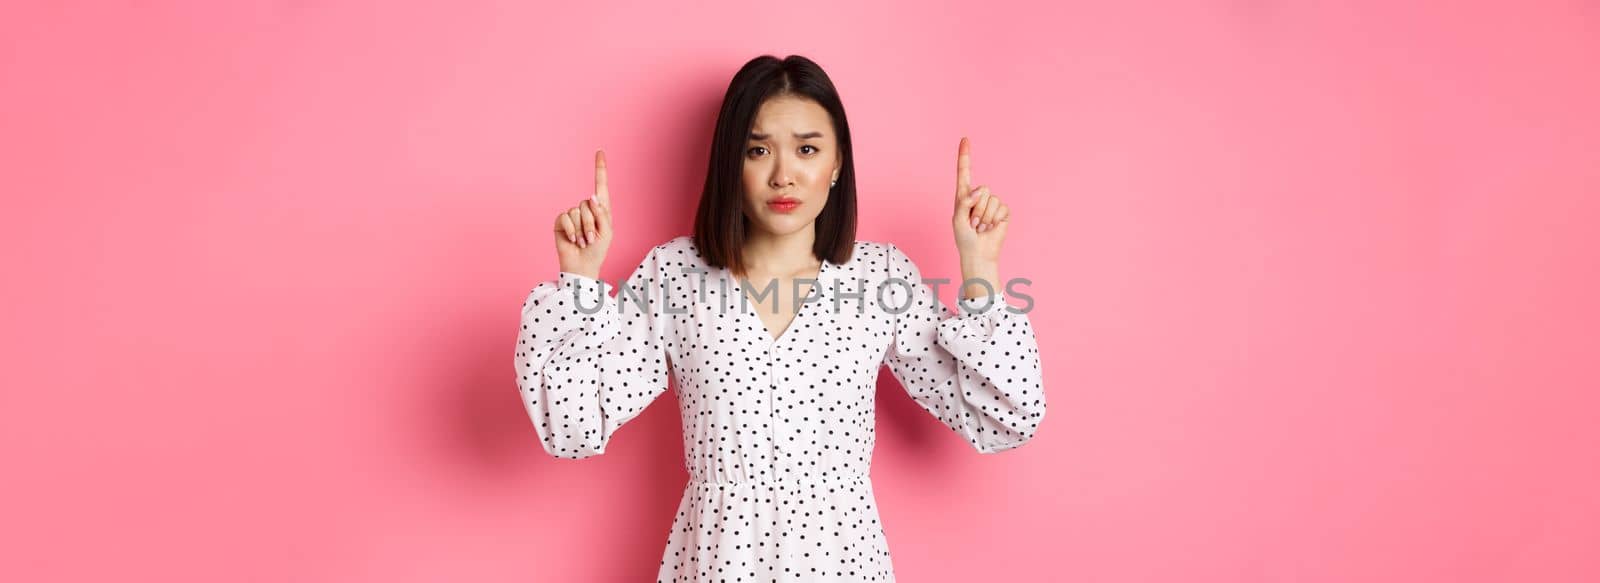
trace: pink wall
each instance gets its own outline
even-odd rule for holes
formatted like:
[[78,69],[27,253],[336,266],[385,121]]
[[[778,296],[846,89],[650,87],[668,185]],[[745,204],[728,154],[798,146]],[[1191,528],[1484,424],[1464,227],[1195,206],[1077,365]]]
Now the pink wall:
[[1600,368],[1595,339],[1600,278],[1600,41],[1595,3],[1290,3],[1286,2],[954,4],[735,4],[695,10],[585,2],[553,13],[516,3],[195,3],[8,3],[0,12],[0,170],[4,267],[4,523],[0,579],[218,581],[640,581],[652,578],[683,481],[675,402],[669,393],[621,432],[607,455],[575,463],[546,456],[514,394],[511,355],[518,307],[529,287],[556,274],[548,217],[590,191],[592,150],[607,148],[620,236],[603,276],[614,281],[651,245],[688,231],[717,102],[736,67],[759,53],[811,55],[833,75],[854,121],[863,196],[861,239],[896,241],[935,276],[958,277],[947,217],[956,140],[973,137],[975,182],[990,184],[1016,211],[1002,275],[1031,278],[1052,412],[1032,445],[993,457],[976,455],[882,376],[875,483],[902,581],[1519,581],[1600,581]]

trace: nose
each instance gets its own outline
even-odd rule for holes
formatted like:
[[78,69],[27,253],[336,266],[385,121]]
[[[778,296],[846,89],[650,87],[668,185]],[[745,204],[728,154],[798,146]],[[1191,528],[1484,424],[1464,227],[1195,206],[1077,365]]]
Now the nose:
[[787,171],[787,166],[783,161],[781,156],[774,156],[774,164],[769,182],[770,186],[775,189],[780,189],[794,184],[793,178]]

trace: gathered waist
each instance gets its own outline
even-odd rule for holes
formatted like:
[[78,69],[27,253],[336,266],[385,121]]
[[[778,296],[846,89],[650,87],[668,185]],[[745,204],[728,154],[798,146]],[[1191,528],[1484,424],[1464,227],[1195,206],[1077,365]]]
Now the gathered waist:
[[688,485],[692,487],[699,486],[765,486],[776,487],[790,485],[818,484],[861,483],[870,483],[870,475],[860,473],[833,473],[831,474],[802,474],[762,479],[724,479],[695,476],[691,476]]

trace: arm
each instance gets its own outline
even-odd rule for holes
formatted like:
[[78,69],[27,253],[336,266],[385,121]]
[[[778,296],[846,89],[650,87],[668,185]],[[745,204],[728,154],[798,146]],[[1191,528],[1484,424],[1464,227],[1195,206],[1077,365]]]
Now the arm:
[[[960,300],[965,308],[979,312],[954,314],[942,304],[930,286],[922,282],[919,268],[897,247],[889,245],[889,277],[904,281],[886,287],[885,303],[893,309],[909,306],[895,316],[891,343],[884,361],[914,400],[982,453],[993,453],[1018,447],[1033,437],[1047,410],[1037,342],[1028,315],[1008,312],[1003,293]],[[910,300],[904,296],[909,283]]]
[[522,308],[521,325],[515,358],[519,392],[545,450],[554,457],[579,459],[603,453],[615,430],[636,416],[668,387],[667,325],[670,318],[664,313],[664,270],[657,260],[658,247],[652,250],[635,270],[615,298],[611,297],[612,285],[601,280],[567,271],[561,272],[556,282],[541,282],[530,293]]

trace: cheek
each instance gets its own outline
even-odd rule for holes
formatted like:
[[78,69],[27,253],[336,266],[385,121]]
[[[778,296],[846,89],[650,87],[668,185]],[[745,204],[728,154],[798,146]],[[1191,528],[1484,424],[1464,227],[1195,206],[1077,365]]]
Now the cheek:
[[747,167],[741,177],[740,190],[741,197],[748,201],[753,200],[757,197],[754,193],[760,192],[762,187],[761,182]]
[[754,198],[755,194],[760,192],[765,188],[764,181],[758,174],[747,169],[742,177],[742,188],[746,198]]
[[807,168],[808,173],[815,182],[819,183],[826,188],[831,180],[834,166],[829,161],[819,161]]
[[759,189],[765,183],[763,171],[754,165],[747,163],[743,166],[742,181],[747,191],[751,191]]

